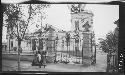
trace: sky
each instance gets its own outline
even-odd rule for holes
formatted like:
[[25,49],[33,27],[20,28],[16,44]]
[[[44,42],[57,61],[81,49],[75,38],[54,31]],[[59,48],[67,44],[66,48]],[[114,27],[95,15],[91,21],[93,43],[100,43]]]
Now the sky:
[[[107,32],[108,33],[109,31],[113,31],[115,29],[116,25],[115,26],[114,21],[118,20],[119,18],[119,6],[117,5],[106,5],[102,4],[104,5],[98,4],[86,4],[85,9],[85,10],[89,10],[93,12],[94,16],[93,17],[93,26],[92,24],[93,28],[94,32],[95,32],[96,42],[98,42],[98,38],[104,38]],[[71,30],[71,17],[70,12],[68,8],[67,4],[52,4],[51,7],[45,10],[46,18],[47,19],[43,20],[43,25],[47,24],[47,23],[52,25],[60,29],[67,31]],[[36,25],[31,25],[28,27],[29,32],[32,32],[36,30],[37,29],[39,29],[34,26]],[[6,30],[4,27],[3,32],[4,30],[4,35],[3,39],[5,40],[7,39],[4,39],[6,34],[5,35]],[[36,16],[34,21],[39,20],[41,20],[37,17]],[[37,24],[42,24],[39,22],[37,22]]]
[[98,42],[98,38],[105,38],[105,36],[109,31],[113,31],[115,29],[116,25],[115,26],[114,22],[119,19],[119,6],[117,5],[103,5],[97,4],[99,5],[95,4],[90,4],[92,5],[86,5],[86,7],[84,7],[88,10],[91,10],[92,11],[94,15],[93,20],[93,28],[95,33],[96,39],[97,43]]

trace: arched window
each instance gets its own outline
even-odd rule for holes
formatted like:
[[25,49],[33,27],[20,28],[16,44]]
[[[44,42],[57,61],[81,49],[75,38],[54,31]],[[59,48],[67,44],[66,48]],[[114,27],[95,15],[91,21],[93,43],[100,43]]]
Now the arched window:
[[79,21],[75,21],[75,30],[79,30]]
[[11,41],[11,49],[13,46],[13,41]]

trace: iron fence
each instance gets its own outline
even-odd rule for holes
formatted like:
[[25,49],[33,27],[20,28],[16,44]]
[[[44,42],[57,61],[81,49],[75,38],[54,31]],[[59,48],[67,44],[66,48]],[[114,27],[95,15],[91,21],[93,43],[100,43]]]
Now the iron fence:
[[108,53],[107,56],[107,72],[118,72],[118,61],[117,54],[115,53]]

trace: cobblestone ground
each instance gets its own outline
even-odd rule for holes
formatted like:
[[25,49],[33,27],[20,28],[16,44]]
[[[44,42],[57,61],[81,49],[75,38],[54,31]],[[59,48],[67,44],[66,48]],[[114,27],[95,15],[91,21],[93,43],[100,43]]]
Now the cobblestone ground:
[[[106,72],[106,67],[107,67],[106,63],[108,62],[106,62],[107,56],[106,58],[106,53],[104,53],[101,51],[97,51],[97,60],[96,65],[86,66],[85,64],[85,66],[81,64],[67,64],[59,63],[53,64],[55,63],[47,64],[47,65],[44,69],[43,65],[40,69],[38,66],[31,66],[31,62],[27,61],[21,61],[21,71],[41,71],[56,72]],[[19,70],[17,68],[17,61],[11,60],[4,60],[3,58],[2,63],[2,71],[15,71]]]

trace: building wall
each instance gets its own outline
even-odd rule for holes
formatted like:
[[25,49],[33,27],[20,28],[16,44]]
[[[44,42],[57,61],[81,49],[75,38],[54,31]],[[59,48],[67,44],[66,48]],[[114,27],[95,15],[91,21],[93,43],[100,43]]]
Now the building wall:
[[[9,37],[7,40],[7,51],[9,51],[9,44],[10,46],[10,51],[15,51],[13,49],[14,47],[18,47],[18,40],[17,42],[16,38],[12,39],[11,38],[9,43]],[[23,51],[23,52],[27,52],[31,51],[31,44],[28,44],[26,40],[21,42],[21,47]],[[12,41],[12,45],[11,43]]]
[[93,26],[92,25],[93,21],[92,19],[93,15],[92,13],[87,13],[87,10],[86,12],[74,13],[71,14],[71,21],[72,25],[71,29],[73,29],[70,31],[74,31],[75,29],[75,21],[78,21],[79,23],[79,29],[82,31],[84,31],[84,27],[82,27],[88,20],[89,25]]

